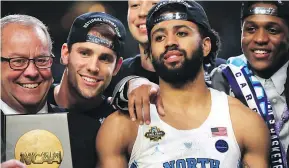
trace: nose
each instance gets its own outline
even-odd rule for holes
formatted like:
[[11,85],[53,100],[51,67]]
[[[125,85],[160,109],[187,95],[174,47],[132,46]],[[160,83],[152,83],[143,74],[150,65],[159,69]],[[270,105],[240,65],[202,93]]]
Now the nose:
[[263,45],[267,44],[269,40],[268,32],[267,31],[263,29],[259,29],[255,34],[254,36],[254,40],[256,44]]
[[147,15],[149,10],[150,10],[151,7],[149,6],[148,2],[145,1],[145,2],[141,4],[139,15],[139,17],[144,18],[146,18]]
[[87,68],[88,72],[89,72],[95,75],[96,74],[99,72],[99,64],[98,66],[99,62],[98,58],[99,57],[93,56],[88,63]]
[[178,41],[175,35],[171,34],[168,34],[166,38],[167,38],[166,41],[166,47],[170,47],[175,45],[176,46],[178,47],[179,46]]
[[32,79],[36,79],[39,75],[39,70],[33,62],[33,60],[30,60],[28,67],[24,70],[23,75],[28,78]]

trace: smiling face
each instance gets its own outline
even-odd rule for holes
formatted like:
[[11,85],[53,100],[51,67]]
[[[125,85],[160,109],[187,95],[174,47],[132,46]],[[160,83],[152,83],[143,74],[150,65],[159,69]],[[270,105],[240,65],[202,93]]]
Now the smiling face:
[[[241,43],[243,52],[248,60],[254,71],[261,76],[265,72],[270,71],[274,73],[288,60],[287,56],[289,47],[289,33],[288,26],[283,19],[275,16],[267,15],[252,15],[245,18],[243,23],[242,32],[242,38]],[[264,7],[277,9],[275,5],[266,3],[257,3],[251,6],[254,7]]]
[[82,97],[86,99],[90,99],[94,98],[98,95],[104,91],[104,90],[109,84],[114,73],[116,62],[116,57],[115,52],[110,49],[100,45],[89,42],[85,42],[83,43],[77,43],[73,44],[69,57],[67,68],[68,68],[68,81],[70,86]]
[[154,67],[158,75],[165,81],[172,84],[182,85],[189,81],[193,81],[196,77],[199,72],[200,72],[204,55],[208,55],[208,53],[204,50],[208,50],[207,45],[202,45],[211,41],[208,38],[202,39],[197,25],[189,21],[177,20],[170,20],[168,21],[164,21],[154,26],[151,32],[151,45],[152,59]]
[[148,13],[148,12],[159,0],[129,0],[128,3],[128,14],[127,18],[128,22],[128,26],[131,33],[135,40],[142,44],[147,43],[148,39],[147,35],[146,22],[146,17]]
[[[39,106],[38,109],[42,107],[46,101],[46,96],[49,89],[53,81],[51,70],[50,68],[44,69],[38,69],[31,60],[29,65],[26,69],[22,70],[16,70],[10,69],[9,62],[3,61],[1,63],[1,99],[11,107],[21,112],[28,107],[35,107]],[[23,25],[14,23],[10,23],[3,28],[2,31],[1,57],[10,58],[23,57],[32,59],[41,56],[50,56],[51,54],[49,48],[48,42],[46,38],[45,33],[38,27]]]
[[[69,53],[67,44],[64,44],[62,48],[62,57],[63,63],[67,66],[68,74],[68,87],[70,87],[69,91],[75,93],[80,97],[86,99],[93,99],[102,94],[109,84],[113,75],[116,75],[120,67],[122,62],[122,58],[118,58],[118,63],[116,63],[117,59],[117,55],[113,50],[102,45],[90,42],[79,42],[73,44]],[[108,25],[102,24],[104,25],[98,25],[98,28],[94,27],[88,33],[89,35],[96,36],[100,38],[105,38],[96,30],[105,30],[105,33],[114,32]]]

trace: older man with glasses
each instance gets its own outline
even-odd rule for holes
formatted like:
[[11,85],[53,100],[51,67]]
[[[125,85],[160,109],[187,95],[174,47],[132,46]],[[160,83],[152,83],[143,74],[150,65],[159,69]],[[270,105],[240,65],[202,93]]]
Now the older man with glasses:
[[9,15],[1,19],[1,30],[2,28],[1,38],[2,42],[1,47],[1,92],[1,110],[4,115],[17,114],[29,114],[54,112],[54,110],[46,101],[46,96],[51,84],[52,84],[53,80],[51,69],[54,56],[52,53],[52,41],[45,25],[40,21],[34,17],[23,15]]
[[50,68],[52,65],[54,56],[53,54],[50,56],[41,56],[31,59],[23,57],[11,58],[9,58],[1,57],[1,61],[5,61],[9,62],[9,65],[11,69],[16,70],[23,70],[27,68],[29,66],[30,62],[30,61],[34,61],[33,62],[37,68],[42,69]]
[[[46,26],[39,20],[37,18],[25,15],[10,15],[5,17],[1,18],[1,84],[1,119],[5,118],[2,115],[26,114],[47,113],[60,112],[62,110],[47,103],[47,93],[53,81],[51,69],[54,56],[52,53],[52,42]],[[0,167],[5,168],[14,168],[25,167],[22,163],[16,160],[10,160],[1,164]],[[4,149],[3,143],[1,143],[1,148]],[[4,155],[1,155],[2,160]],[[3,123],[2,119],[1,124]]]

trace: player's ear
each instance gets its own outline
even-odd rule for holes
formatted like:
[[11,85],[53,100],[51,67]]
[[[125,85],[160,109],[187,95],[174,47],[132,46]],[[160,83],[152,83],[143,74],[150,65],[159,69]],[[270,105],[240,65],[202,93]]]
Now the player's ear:
[[67,65],[68,63],[69,51],[67,43],[64,43],[62,46],[61,50],[61,54],[60,63],[64,65]]
[[120,69],[123,62],[123,58],[121,57],[119,58],[118,58],[115,68],[113,72],[113,76],[115,76],[118,72]]
[[211,39],[209,37],[205,37],[202,41],[203,53],[204,57],[208,56],[211,51]]

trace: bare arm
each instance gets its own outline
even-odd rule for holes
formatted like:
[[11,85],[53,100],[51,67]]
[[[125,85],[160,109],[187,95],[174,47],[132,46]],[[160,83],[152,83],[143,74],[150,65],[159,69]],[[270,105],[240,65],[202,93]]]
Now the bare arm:
[[242,151],[243,161],[242,159],[243,168],[255,168],[260,167],[265,168],[269,167],[268,161],[270,148],[270,141],[269,130],[261,116],[255,112],[254,112],[235,99],[234,98],[230,98],[233,102],[233,106],[230,107],[232,112],[231,113],[234,129],[235,134],[238,140],[239,145]]
[[134,142],[133,140],[135,139],[137,131],[135,127],[136,122],[131,122],[128,116],[126,116],[118,112],[115,112],[106,118],[99,131],[96,140],[96,148],[98,156],[99,166],[101,168],[112,168],[110,167],[126,168],[128,164],[127,163],[127,159],[126,157],[129,151],[130,154],[129,148]]
[[256,113],[253,112],[254,115],[248,119],[252,121],[248,121],[247,128],[250,131],[247,133],[245,133],[244,138],[244,144],[245,148],[244,152],[243,161],[244,165],[247,165],[247,167],[265,167],[263,168],[269,167],[268,162],[269,155],[270,149],[270,140],[269,131],[265,123],[261,117]]

